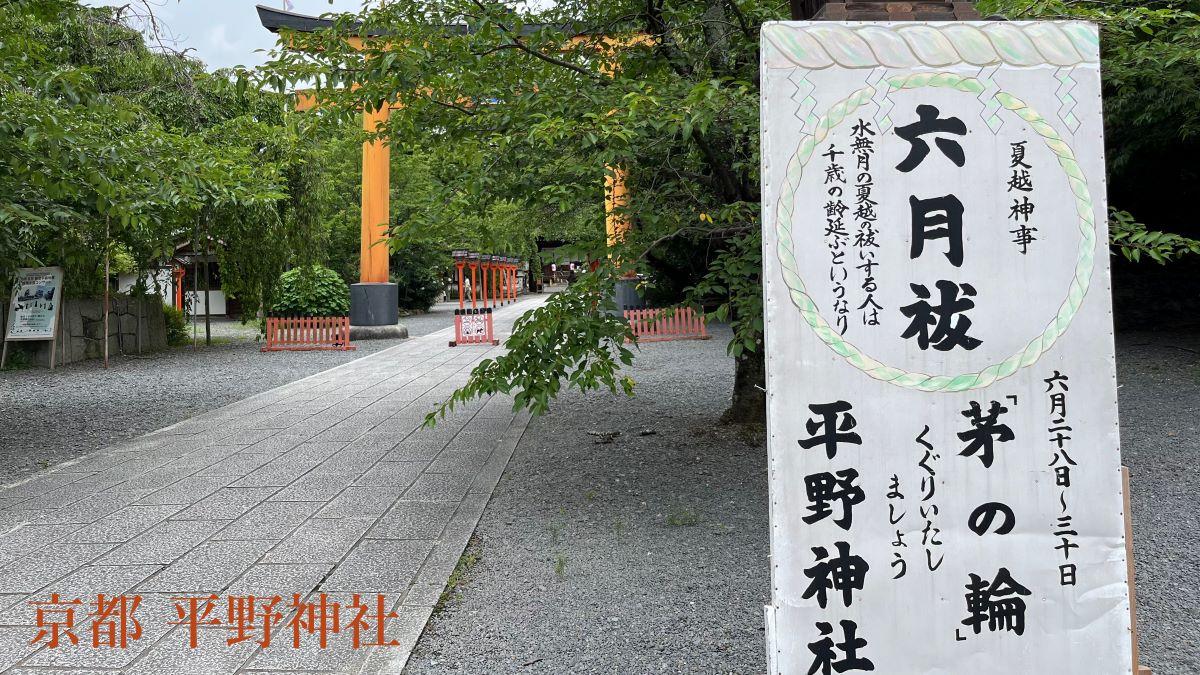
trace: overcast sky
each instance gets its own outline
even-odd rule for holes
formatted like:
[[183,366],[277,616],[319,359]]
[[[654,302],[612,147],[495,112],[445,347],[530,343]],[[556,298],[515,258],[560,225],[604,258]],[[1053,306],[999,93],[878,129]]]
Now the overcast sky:
[[[255,8],[257,4],[283,9],[285,4],[284,0],[149,0],[156,16],[168,29],[168,35],[174,38],[178,49],[193,48],[189,54],[200,58],[210,70],[237,65],[256,66],[266,61],[266,54],[256,50],[268,50],[274,46],[276,36],[261,26]],[[291,0],[292,12],[317,16],[323,13],[357,11],[361,6],[361,0]],[[116,6],[128,4],[131,0],[83,0],[84,4],[96,6],[105,5]]]

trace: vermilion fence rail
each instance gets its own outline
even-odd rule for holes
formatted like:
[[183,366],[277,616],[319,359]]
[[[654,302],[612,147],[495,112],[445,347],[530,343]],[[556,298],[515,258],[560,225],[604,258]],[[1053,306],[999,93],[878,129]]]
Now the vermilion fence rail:
[[350,326],[349,317],[267,317],[266,344],[260,351],[303,350],[353,350],[357,348],[350,343]]
[[626,309],[623,316],[628,320],[633,333],[639,342],[648,342],[691,339],[708,339],[712,337],[707,333],[705,316],[691,308],[675,308],[674,310],[660,309]]

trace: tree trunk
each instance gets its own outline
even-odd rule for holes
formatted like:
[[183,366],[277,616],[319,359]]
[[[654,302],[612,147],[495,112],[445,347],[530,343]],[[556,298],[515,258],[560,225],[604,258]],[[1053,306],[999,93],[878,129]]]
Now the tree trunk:
[[735,375],[734,388],[730,407],[722,417],[722,423],[764,423],[766,412],[764,347],[760,345],[756,351],[744,353],[735,360]]
[[103,330],[104,336],[103,361],[105,370],[109,367],[109,338],[110,292],[109,285],[110,263],[109,238],[109,223],[106,217],[105,248],[104,271],[104,311]]
[[[141,334],[143,302],[144,295],[139,294],[134,300],[136,309],[135,338],[137,352],[140,356],[143,352],[142,345]],[[138,288],[137,284],[145,277],[141,275],[135,284],[135,288]],[[145,274],[139,270],[136,273],[140,275]]]
[[204,297],[205,319],[205,340],[206,346],[211,346],[210,302],[209,298],[210,294],[210,284],[211,284],[209,263],[206,258],[204,265],[204,280],[205,284]]
[[197,347],[197,315],[199,292],[199,245],[198,224],[194,232],[193,247],[193,296],[191,305],[193,332],[192,347],[194,351]]
[[725,15],[724,0],[708,0],[708,6],[702,17],[705,40],[709,47],[707,51],[711,68],[717,73],[726,73],[730,72],[731,58],[729,51],[728,29],[731,25]]

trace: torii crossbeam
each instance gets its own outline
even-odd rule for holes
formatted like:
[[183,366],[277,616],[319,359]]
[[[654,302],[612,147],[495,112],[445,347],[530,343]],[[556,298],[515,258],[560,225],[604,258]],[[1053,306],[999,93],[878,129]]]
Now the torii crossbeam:
[[[398,319],[395,286],[388,283],[389,268],[387,239],[389,227],[390,151],[385,141],[377,139],[363,145],[361,205],[360,282],[352,287],[351,323],[355,326],[394,325]],[[605,180],[605,206],[607,239],[610,246],[622,240],[631,226],[631,221],[624,211],[628,197],[625,181],[625,168],[612,166]],[[327,29],[335,25],[332,20],[256,5],[261,24],[273,33],[282,31],[313,32]],[[365,111],[363,117],[363,129],[374,134],[381,125],[386,125],[391,111],[386,107],[378,111]],[[619,48],[648,41],[644,34],[636,33],[631,36],[601,38],[609,54]],[[301,96],[297,106],[298,111],[309,109],[317,105],[313,97]],[[522,26],[522,33],[531,33],[546,26],[536,24]],[[464,26],[446,26],[447,31],[462,33],[468,29]],[[386,309],[386,303],[392,304],[390,314]],[[576,34],[572,40],[584,37]]]

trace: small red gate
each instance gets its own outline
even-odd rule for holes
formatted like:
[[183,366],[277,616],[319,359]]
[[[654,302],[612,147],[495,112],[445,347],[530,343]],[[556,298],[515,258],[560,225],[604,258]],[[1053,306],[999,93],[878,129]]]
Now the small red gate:
[[452,347],[461,345],[478,344],[485,344],[498,345],[500,341],[494,338],[494,330],[492,308],[484,307],[473,309],[455,309],[455,339],[448,344]]
[[350,343],[350,326],[349,317],[267,317],[266,322],[266,343],[260,351],[303,350],[353,350],[357,348]]
[[634,335],[639,342],[649,342],[692,339],[711,339],[706,329],[706,322],[703,313],[697,313],[692,307],[672,309],[628,309],[624,311],[624,316],[628,321]]
[[[449,342],[449,346],[470,345],[498,345],[499,341],[495,337],[492,308],[512,301],[516,299],[515,274],[517,259],[508,257],[474,253],[464,250],[456,250],[451,254],[455,262],[459,293],[459,308],[455,310],[455,339]],[[470,298],[470,308],[466,307],[465,287],[468,268],[471,289]]]

